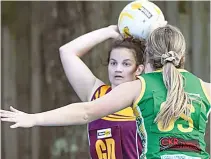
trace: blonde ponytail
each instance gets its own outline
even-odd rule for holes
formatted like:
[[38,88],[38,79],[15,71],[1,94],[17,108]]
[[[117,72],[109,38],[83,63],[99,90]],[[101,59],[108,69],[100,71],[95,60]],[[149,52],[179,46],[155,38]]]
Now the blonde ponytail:
[[163,80],[165,85],[167,89],[167,95],[166,100],[156,117],[154,121],[156,122],[161,121],[163,125],[162,125],[164,129],[168,127],[171,120],[171,119],[178,118],[183,112],[186,116],[190,116],[190,109],[188,106],[188,104],[190,100],[188,95],[184,90],[184,80],[182,75],[171,62],[167,62],[163,67]]
[[171,120],[177,119],[183,112],[186,116],[190,116],[190,110],[189,105],[192,101],[184,89],[185,81],[182,75],[177,68],[181,68],[184,64],[185,48],[186,46],[184,37],[180,31],[180,30],[175,27],[170,25],[166,25],[166,26],[158,28],[152,32],[150,36],[147,40],[146,49],[146,53],[148,62],[151,63],[154,69],[162,69],[163,81],[167,89],[167,94],[166,101],[162,105],[154,121],[157,122],[161,121],[164,129],[168,127]]

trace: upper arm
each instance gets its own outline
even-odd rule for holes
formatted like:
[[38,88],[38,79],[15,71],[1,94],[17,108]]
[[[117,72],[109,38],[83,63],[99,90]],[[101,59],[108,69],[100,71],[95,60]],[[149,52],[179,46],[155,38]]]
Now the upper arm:
[[105,116],[113,113],[123,109],[127,107],[132,105],[135,100],[136,100],[138,96],[141,91],[141,83],[139,80],[135,80],[137,81],[127,82],[122,84],[118,86],[113,89],[107,94],[91,102],[88,102],[86,106],[87,113],[89,120],[90,121],[92,121],[101,118]]
[[91,71],[79,57],[73,54],[60,51],[60,56],[61,60],[64,70],[69,82],[72,86],[74,90],[79,97],[82,101],[88,101],[90,96],[93,91],[93,88],[97,87],[103,84],[103,82],[96,78]]

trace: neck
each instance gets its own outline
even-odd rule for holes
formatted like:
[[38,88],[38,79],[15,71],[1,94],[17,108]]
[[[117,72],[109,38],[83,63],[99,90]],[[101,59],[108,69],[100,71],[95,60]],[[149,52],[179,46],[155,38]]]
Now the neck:
[[111,84],[111,88],[113,89],[118,85]]
[[147,63],[145,67],[144,73],[145,71],[145,73],[149,73],[155,71],[155,70],[150,63]]

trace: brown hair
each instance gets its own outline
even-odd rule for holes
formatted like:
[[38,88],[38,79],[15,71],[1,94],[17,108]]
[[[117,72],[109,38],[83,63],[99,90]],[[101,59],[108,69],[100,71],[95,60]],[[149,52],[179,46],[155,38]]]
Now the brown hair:
[[134,54],[136,61],[136,65],[138,65],[143,64],[144,60],[144,59],[143,55],[144,57],[145,45],[145,41],[134,40],[130,39],[125,39],[121,40],[115,40],[112,45],[111,49],[108,54],[108,57],[107,62],[109,63],[111,51],[116,48],[126,48],[131,50],[135,53]]

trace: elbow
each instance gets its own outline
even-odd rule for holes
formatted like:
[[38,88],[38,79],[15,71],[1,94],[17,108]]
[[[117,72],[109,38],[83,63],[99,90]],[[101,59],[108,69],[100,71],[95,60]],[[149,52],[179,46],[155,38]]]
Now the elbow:
[[60,55],[65,52],[65,46],[64,45],[60,47],[59,50]]
[[65,44],[60,47],[59,46],[59,51],[60,55],[63,54],[67,54],[68,52],[72,52],[73,48],[73,47],[70,43],[66,43],[68,44]]
[[91,122],[89,117],[88,114],[84,114],[83,119],[83,124],[87,124]]
[[[101,118],[102,116],[103,118],[102,113],[99,113],[99,109],[98,108],[100,107],[96,106],[98,107],[93,107],[94,104],[95,106],[95,101],[91,101],[93,102],[86,102],[87,105],[84,107],[84,111],[83,118],[84,122],[87,124],[93,121]],[[92,105],[89,104],[91,103]]]
[[77,55],[76,52],[77,52],[73,46],[69,44],[68,45],[66,44],[62,46],[59,48],[59,53],[61,58],[62,57],[64,56],[66,59],[66,54],[68,56],[73,55]]
[[92,120],[93,122],[93,116],[91,114],[93,113],[90,112],[91,110],[89,106],[88,106],[84,107],[83,121],[85,125],[86,124],[87,124],[91,122]]

